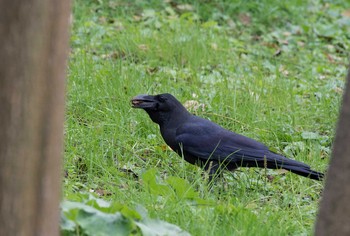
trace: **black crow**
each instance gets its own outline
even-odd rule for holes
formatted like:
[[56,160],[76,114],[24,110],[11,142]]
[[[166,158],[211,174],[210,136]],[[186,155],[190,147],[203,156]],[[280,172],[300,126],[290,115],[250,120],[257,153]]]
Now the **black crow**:
[[133,108],[140,108],[146,111],[152,120],[159,125],[161,134],[166,143],[189,163],[199,165],[209,172],[210,179],[218,173],[220,169],[227,169],[232,171],[239,167],[257,167],[273,169],[284,169],[305,177],[317,180],[321,180],[324,176],[324,174],[313,170],[307,165],[301,162],[290,159],[269,150],[267,146],[255,140],[230,131],[223,128],[217,124],[189,113],[186,109],[174,96],[168,93],[156,95],[138,95],[131,100]]

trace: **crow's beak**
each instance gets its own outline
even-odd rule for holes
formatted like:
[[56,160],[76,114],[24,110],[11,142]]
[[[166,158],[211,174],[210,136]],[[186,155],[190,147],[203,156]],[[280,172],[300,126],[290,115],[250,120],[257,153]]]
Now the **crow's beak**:
[[156,101],[154,98],[154,96],[148,95],[138,95],[131,99],[132,107],[135,108],[139,108],[143,109],[146,108],[150,108],[154,107],[154,105]]

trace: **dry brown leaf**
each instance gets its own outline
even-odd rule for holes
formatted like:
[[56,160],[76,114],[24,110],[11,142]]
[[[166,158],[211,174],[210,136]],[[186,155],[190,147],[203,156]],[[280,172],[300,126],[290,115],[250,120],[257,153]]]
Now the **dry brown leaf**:
[[192,111],[197,111],[198,109],[202,109],[200,110],[204,111],[205,105],[198,102],[198,101],[193,100],[189,100],[185,102],[184,105],[185,108]]
[[339,94],[343,94],[343,88],[339,87],[335,87],[333,90],[337,93]]
[[95,192],[97,194],[100,196],[111,196],[112,194],[112,193],[106,190],[102,189],[96,189]]
[[181,5],[177,5],[176,7],[178,10],[185,11],[193,11],[193,9],[194,9],[192,5],[188,4],[179,4]]
[[143,51],[147,51],[149,49],[148,45],[144,44],[140,44],[139,43],[138,48]]
[[282,51],[279,47],[279,50],[278,48],[274,54],[275,57],[276,55],[276,57],[281,55],[282,53]]
[[138,22],[139,21],[143,18],[142,17],[137,15],[134,15],[133,17],[134,21]]
[[272,175],[268,175],[266,176],[269,182],[274,182],[272,181],[276,178]]
[[329,62],[334,63],[334,59],[333,56],[327,53],[326,52],[326,56],[329,61]]
[[350,9],[348,9],[342,12],[342,16],[346,17],[350,17]]
[[276,171],[280,174],[284,174],[289,173],[289,171],[284,169],[279,169]]
[[285,68],[282,64],[279,68],[279,72],[286,76],[290,75],[289,74],[289,71],[285,69]]
[[242,13],[238,15],[238,18],[239,20],[242,24],[247,26],[251,24],[251,19],[250,15],[249,15],[246,13]]
[[302,41],[298,41],[297,44],[299,47],[304,47],[305,45],[306,44]]
[[218,49],[218,45],[215,43],[211,43],[211,47],[213,50],[217,50]]

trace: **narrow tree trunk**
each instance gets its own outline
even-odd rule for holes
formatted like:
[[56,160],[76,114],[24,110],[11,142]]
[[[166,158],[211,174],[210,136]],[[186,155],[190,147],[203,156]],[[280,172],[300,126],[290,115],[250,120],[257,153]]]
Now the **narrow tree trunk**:
[[331,161],[327,176],[325,188],[322,201],[321,201],[319,213],[316,225],[316,235],[324,236],[335,235],[335,236],[342,235],[346,236],[350,235],[350,70],[349,68],[347,79],[347,84],[346,86],[336,134]]
[[59,219],[60,184],[63,132],[64,104],[64,87],[66,60],[68,52],[69,12],[69,1],[39,0],[1,0],[0,5],[0,145],[0,235],[59,235],[58,225]]

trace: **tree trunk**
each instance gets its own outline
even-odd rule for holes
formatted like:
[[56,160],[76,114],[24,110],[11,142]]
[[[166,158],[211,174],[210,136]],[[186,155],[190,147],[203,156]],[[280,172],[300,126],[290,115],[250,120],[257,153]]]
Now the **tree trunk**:
[[1,0],[0,5],[0,127],[0,235],[59,235],[59,211],[61,172],[64,108],[64,88],[66,60],[68,52],[68,38],[70,5],[68,0],[48,0],[44,1],[36,0]]
[[327,176],[325,188],[322,201],[321,201],[319,213],[316,225],[316,235],[324,236],[335,235],[350,235],[350,187],[349,183],[350,179],[350,68],[347,77],[347,84],[345,90],[337,129],[330,165]]

